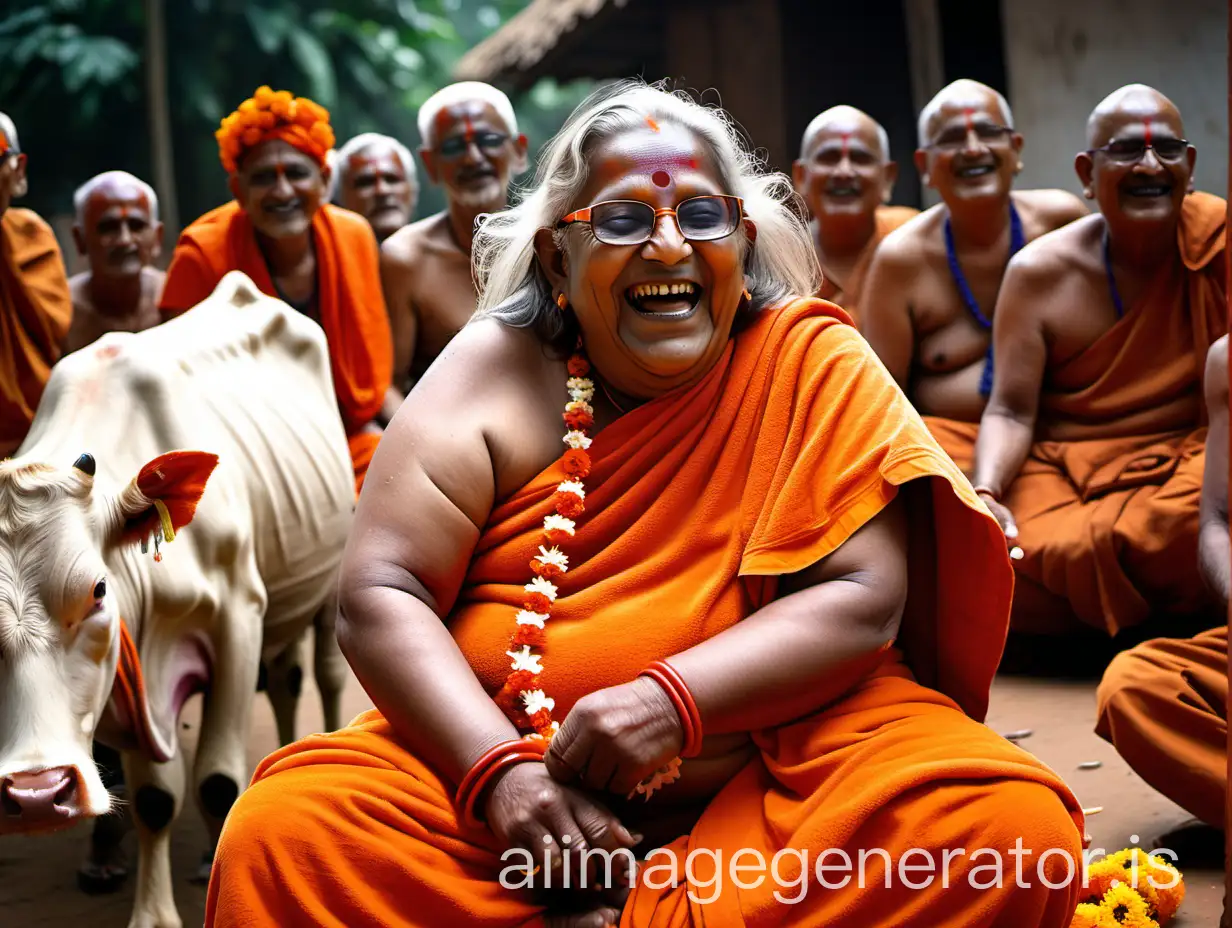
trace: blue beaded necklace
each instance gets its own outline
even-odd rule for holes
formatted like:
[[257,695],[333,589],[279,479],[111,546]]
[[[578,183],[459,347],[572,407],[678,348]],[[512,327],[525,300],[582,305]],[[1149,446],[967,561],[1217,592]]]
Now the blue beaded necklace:
[[1124,317],[1124,309],[1123,302],[1116,283],[1110,253],[1110,237],[1106,226],[1103,236],[1103,256],[1107,279],[1110,295],[1116,311],[1118,320]]
[[[990,396],[994,369],[993,346],[991,338],[992,322],[982,312],[968,284],[957,257],[950,218],[947,214],[944,226],[944,232],[948,263],[956,285],[964,302],[972,316],[981,327],[990,333],[990,338],[980,382],[980,395],[985,398]],[[1021,218],[1012,201],[1010,205],[1010,248],[1009,257],[1011,258],[1026,244]]]

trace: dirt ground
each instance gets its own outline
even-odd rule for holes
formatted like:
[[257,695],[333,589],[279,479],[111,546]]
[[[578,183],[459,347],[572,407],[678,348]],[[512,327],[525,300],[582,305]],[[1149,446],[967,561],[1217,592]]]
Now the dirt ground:
[[[1180,928],[1212,928],[1219,923],[1223,897],[1222,837],[1206,829],[1185,828],[1193,820],[1180,808],[1152,790],[1127,767],[1113,749],[1092,733],[1095,713],[1095,682],[1002,676],[995,685],[988,723],[997,732],[1032,731],[1019,743],[1062,774],[1085,807],[1102,806],[1104,810],[1087,821],[1094,844],[1111,852],[1136,843],[1148,849],[1167,847],[1178,851],[1187,889],[1185,904],[1172,924]],[[92,898],[77,891],[74,874],[89,837],[84,827],[42,838],[11,838],[0,840],[0,928],[126,928],[131,905],[133,879],[116,895]],[[202,926],[205,888],[190,882],[205,844],[205,829],[191,805],[176,827],[173,849],[176,900],[185,926]],[[265,699],[259,696],[248,753],[251,765],[277,746],[272,714]],[[299,731],[318,730],[322,720],[315,689],[308,683],[300,706]],[[352,678],[344,699],[344,718],[356,714],[369,706],[365,693]],[[186,708],[183,736],[187,750],[193,747],[200,701],[194,700]],[[1080,763],[1100,761],[1098,769],[1079,769]],[[134,861],[133,836],[125,840]]]

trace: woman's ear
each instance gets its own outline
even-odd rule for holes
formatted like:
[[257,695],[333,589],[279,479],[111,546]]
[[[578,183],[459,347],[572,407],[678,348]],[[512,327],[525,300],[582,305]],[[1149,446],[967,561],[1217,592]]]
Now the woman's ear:
[[540,228],[535,235],[534,246],[537,259],[545,276],[555,293],[568,293],[568,277],[567,256],[563,249],[558,246],[555,235],[551,229]]

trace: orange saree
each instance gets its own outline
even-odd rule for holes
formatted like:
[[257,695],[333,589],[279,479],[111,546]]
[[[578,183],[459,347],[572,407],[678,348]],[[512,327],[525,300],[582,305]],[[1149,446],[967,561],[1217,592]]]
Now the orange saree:
[[859,304],[865,279],[877,247],[887,235],[919,214],[915,208],[903,206],[881,206],[875,211],[875,232],[863,250],[858,261],[842,286],[825,278],[817,295],[844,308],[852,318],[858,328],[860,324]]
[[[913,534],[909,603],[898,640],[876,669],[844,696],[787,725],[751,733],[751,760],[722,790],[689,813],[684,779],[627,812],[629,825],[687,818],[649,860],[675,862],[677,880],[638,883],[624,908],[621,928],[666,928],[819,925],[847,928],[887,925],[951,928],[1067,926],[1079,888],[975,888],[971,856],[950,862],[942,890],[941,849],[1010,848],[1019,837],[1031,854],[1057,848],[1044,873],[1060,885],[1059,854],[1079,855],[1082,813],[1062,781],[1034,758],[980,724],[1006,633],[1013,575],[999,530],[840,309],[822,301],[803,300],[757,316],[701,381],[644,404],[595,435],[586,501],[548,628],[542,687],[555,698],[557,719],[587,692],[632,680],[650,660],[667,657],[726,630],[774,598],[778,577],[800,570],[835,550],[900,492],[906,493]],[[404,748],[375,710],[337,733],[315,736],[266,757],[228,819],[217,854],[207,904],[207,925],[224,928],[249,924],[542,926],[545,906],[528,892],[501,888],[501,849],[491,832],[462,825],[451,803],[454,787]],[[491,694],[509,673],[505,650],[530,559],[563,472],[559,461],[495,508],[481,534],[459,603],[446,620],[458,646]],[[759,888],[742,890],[727,879],[711,901],[706,884],[717,853],[727,868],[735,852],[746,848],[768,860],[786,850],[794,861],[779,869],[792,890],[768,877]],[[905,888],[895,867],[914,846],[936,850],[936,885]],[[822,849],[851,854],[850,887],[826,890],[811,876]],[[884,848],[891,873],[874,852],[866,892],[856,889],[859,850]]]
[[[1019,586],[1014,613],[1014,629],[1030,632],[1058,624],[1049,596],[1067,603],[1075,619],[1113,634],[1161,612],[1183,615],[1199,613],[1213,604],[1198,572],[1197,537],[1206,419],[1202,396],[1205,357],[1211,344],[1226,332],[1225,232],[1227,204],[1220,198],[1198,192],[1185,198],[1178,235],[1182,261],[1171,276],[1160,279],[1124,317],[1085,350],[1047,373],[1040,398],[1035,445],[1004,499],[1017,521],[1024,558],[1016,563]],[[927,424],[942,446],[964,471],[972,468],[977,425],[930,418]]]
[[[315,214],[312,224],[317,261],[317,312],[329,346],[336,395],[349,441],[358,491],[380,436],[365,430],[380,409],[392,376],[392,342],[379,278],[377,245],[372,231],[362,216],[325,204]],[[169,318],[189,310],[208,297],[226,273],[240,269],[267,295],[278,296],[251,222],[238,203],[233,201],[200,217],[182,233],[169,268],[160,303],[162,315]]]
[[21,443],[29,429],[51,369],[60,356],[60,347],[72,319],[71,299],[62,255],[50,226],[29,209],[8,208],[0,219],[0,459],[12,454]]

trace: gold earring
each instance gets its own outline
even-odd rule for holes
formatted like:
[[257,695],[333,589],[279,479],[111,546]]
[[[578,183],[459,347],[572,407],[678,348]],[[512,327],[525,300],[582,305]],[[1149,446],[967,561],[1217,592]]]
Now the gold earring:
[[746,302],[751,302],[751,292],[746,287],[743,291],[743,296]]
[[556,304],[561,311],[564,311],[568,303],[566,295],[563,293],[558,294],[555,300]]

